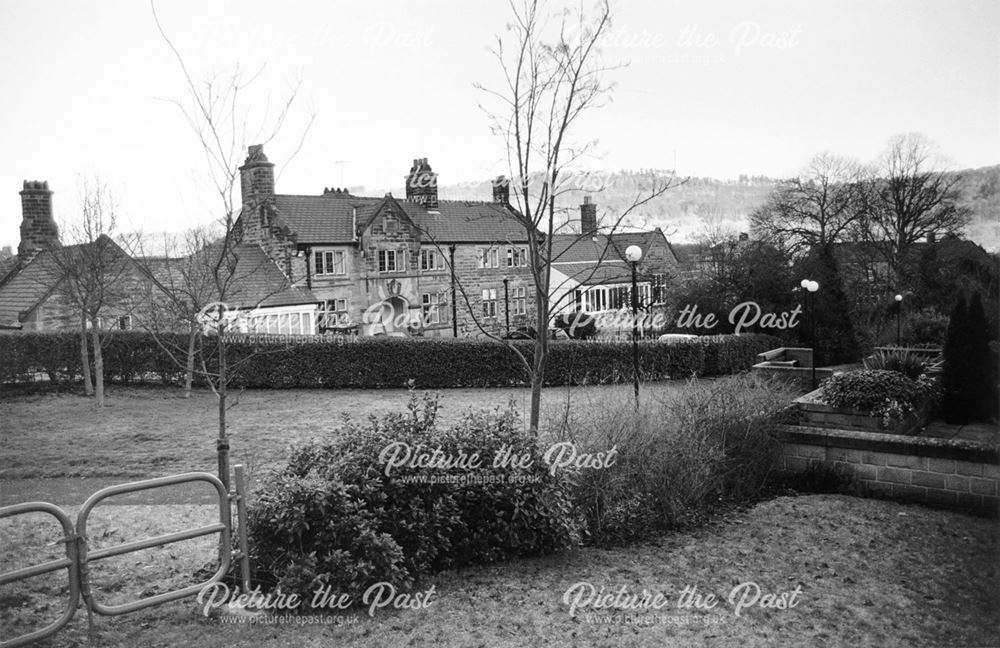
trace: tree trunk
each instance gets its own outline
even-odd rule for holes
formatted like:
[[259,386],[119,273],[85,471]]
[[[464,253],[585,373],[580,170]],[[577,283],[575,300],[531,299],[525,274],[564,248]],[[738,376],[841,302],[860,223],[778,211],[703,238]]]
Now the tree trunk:
[[218,344],[219,367],[217,392],[218,404],[218,422],[219,426],[217,444],[219,478],[228,492],[229,486],[229,446],[226,427],[227,387],[228,380],[226,358],[226,346],[223,340],[224,330],[221,326],[218,333],[219,337]]
[[190,398],[192,391],[194,367],[195,363],[196,345],[198,334],[198,328],[196,322],[191,322],[190,325],[185,371],[184,394],[184,398]]
[[89,397],[94,395],[94,388],[91,377],[90,362],[88,350],[87,331],[87,314],[81,310],[80,348],[81,354],[81,364],[85,390],[85,394]]
[[541,394],[544,381],[544,373],[547,359],[548,331],[547,304],[543,305],[536,302],[536,337],[534,346],[533,369],[531,377],[531,398],[529,422],[529,428],[532,434],[539,435]]
[[91,336],[94,358],[94,391],[97,407],[104,407],[104,384],[103,361],[100,334],[97,318],[93,317],[91,320]]

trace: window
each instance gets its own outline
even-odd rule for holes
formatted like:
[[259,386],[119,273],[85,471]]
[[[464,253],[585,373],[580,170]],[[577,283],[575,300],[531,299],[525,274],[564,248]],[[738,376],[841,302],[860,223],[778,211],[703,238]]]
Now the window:
[[508,247],[506,250],[506,267],[523,267],[527,266],[527,247]]
[[125,315],[117,317],[117,328],[121,330],[130,330],[132,327],[132,315]]
[[511,314],[516,315],[526,315],[526,288],[522,286],[510,288],[511,310]]
[[392,250],[378,250],[378,272],[399,272],[403,271],[403,252]]
[[489,318],[493,318],[497,316],[497,291],[494,287],[493,289],[483,289],[482,294],[483,316]]
[[398,232],[398,222],[394,215],[390,212],[383,217],[383,233],[388,234],[392,234]]
[[652,302],[658,304],[666,303],[666,274],[656,274],[653,276],[652,289]]
[[332,299],[323,301],[320,316],[319,327],[324,330],[330,328],[346,325],[349,321],[347,315],[348,307],[348,303],[347,299]]
[[495,247],[489,248],[479,248],[478,268],[496,268],[500,267],[499,258],[499,249]]
[[314,251],[314,269],[315,275],[341,275],[346,274],[345,269],[345,253],[342,251]]
[[443,260],[436,250],[430,249],[422,249],[420,252],[421,266],[421,270],[427,271],[440,270],[444,268]]
[[438,293],[426,293],[422,295],[422,310],[423,320],[425,324],[435,324],[440,322],[440,317],[438,308],[440,302]]

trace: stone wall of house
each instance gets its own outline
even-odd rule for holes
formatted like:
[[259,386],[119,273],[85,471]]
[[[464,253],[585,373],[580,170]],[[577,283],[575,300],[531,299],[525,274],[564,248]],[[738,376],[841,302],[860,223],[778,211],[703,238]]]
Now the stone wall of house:
[[1000,512],[1000,462],[996,449],[941,439],[837,430],[802,429],[797,426],[785,426],[778,469],[787,474],[801,473],[814,464],[838,470],[852,477],[860,489],[867,494],[923,503],[947,508],[964,509],[995,516]]

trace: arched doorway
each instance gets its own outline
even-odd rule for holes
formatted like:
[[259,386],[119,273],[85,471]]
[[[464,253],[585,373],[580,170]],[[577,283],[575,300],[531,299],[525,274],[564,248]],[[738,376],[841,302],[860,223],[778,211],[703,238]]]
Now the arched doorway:
[[405,299],[397,295],[389,298],[384,302],[386,306],[382,310],[383,321],[386,335],[393,336],[404,336],[408,335],[407,328],[409,321],[409,304]]

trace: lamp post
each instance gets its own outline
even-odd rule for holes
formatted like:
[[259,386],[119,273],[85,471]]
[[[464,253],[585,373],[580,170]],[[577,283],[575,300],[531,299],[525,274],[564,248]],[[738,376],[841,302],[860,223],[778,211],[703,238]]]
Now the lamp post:
[[505,323],[506,335],[509,336],[510,334],[509,299],[509,277],[503,277],[505,308]]
[[455,268],[455,259],[456,245],[452,243],[449,247],[450,267],[451,295],[452,325],[453,337],[458,338],[457,305],[456,281]]
[[642,250],[639,246],[631,245],[625,251],[626,260],[631,264],[632,278],[632,307],[633,323],[632,330],[634,389],[636,407],[638,410],[639,404],[639,367],[638,344],[638,319],[637,315],[638,305],[637,276],[637,263],[642,259]]
[[894,298],[896,303],[896,322],[897,326],[896,337],[896,346],[901,348],[901,316],[903,296],[902,294],[896,294]]
[[811,376],[811,389],[816,390],[816,366],[818,358],[817,355],[815,335],[815,312],[812,294],[816,292],[819,288],[818,282],[806,278],[800,282],[800,286],[805,292],[805,299],[807,315],[810,322],[810,343],[812,347]]

